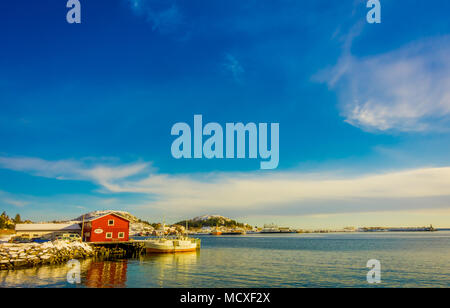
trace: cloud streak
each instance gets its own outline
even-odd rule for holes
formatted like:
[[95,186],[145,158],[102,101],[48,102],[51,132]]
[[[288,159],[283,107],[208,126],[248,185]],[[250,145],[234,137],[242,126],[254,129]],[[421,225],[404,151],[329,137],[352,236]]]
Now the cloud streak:
[[416,42],[394,51],[379,55],[361,58],[345,53],[334,68],[321,73],[317,76],[319,80],[326,82],[330,88],[336,90],[339,97],[342,113],[348,123],[369,131],[390,131],[413,132],[436,131],[448,130],[450,110],[450,59],[448,55],[450,51],[450,37],[446,36]]
[[52,177],[59,180],[62,175],[68,178],[91,181],[101,186],[105,192],[114,194],[127,193],[139,194],[143,196],[141,201],[134,200],[134,204],[141,209],[156,209],[172,213],[181,211],[190,212],[232,211],[256,214],[266,213],[305,214],[355,213],[419,209],[436,209],[449,208],[450,196],[450,167],[430,168],[423,168],[378,174],[371,174],[347,177],[339,177],[330,173],[324,174],[303,173],[296,171],[272,173],[253,172],[247,173],[232,173],[228,172],[197,174],[171,175],[148,172],[150,164],[140,162],[131,164],[111,166],[100,165],[86,166],[82,162],[68,161],[47,161],[35,158],[8,158],[0,157],[0,167],[29,173],[38,176]]
[[129,5],[130,7],[136,15],[144,17],[152,26],[152,30],[158,32],[165,34],[168,33],[172,33],[177,30],[183,21],[183,15],[179,7],[175,1],[159,0],[128,0]]
[[62,180],[88,180],[103,185],[138,174],[150,168],[150,164],[138,162],[130,164],[118,165],[113,165],[107,163],[82,161],[70,160],[66,160],[50,161],[39,158],[31,157],[0,157],[0,168],[23,172],[31,174],[31,175]]

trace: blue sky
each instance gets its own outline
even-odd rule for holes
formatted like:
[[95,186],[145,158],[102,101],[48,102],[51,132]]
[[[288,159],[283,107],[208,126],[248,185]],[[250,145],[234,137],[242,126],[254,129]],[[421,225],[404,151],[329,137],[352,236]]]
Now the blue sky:
[[[446,13],[450,8],[448,1],[382,1],[382,24],[366,23],[366,1],[265,1],[148,0],[82,1],[82,24],[66,23],[66,1],[41,0],[37,1],[4,1],[0,5],[0,205],[10,214],[21,213],[23,217],[38,220],[78,217],[80,213],[98,209],[122,209],[154,222],[164,216],[169,222],[206,213],[221,214],[260,225],[271,222],[301,227],[334,227],[348,225],[448,225],[450,214],[450,160],[449,156],[450,126],[450,22]],[[202,114],[205,122],[258,122],[280,123],[280,161],[278,169],[271,171],[259,170],[259,160],[175,160],[171,155],[171,126],[178,122],[192,123],[194,114]]]

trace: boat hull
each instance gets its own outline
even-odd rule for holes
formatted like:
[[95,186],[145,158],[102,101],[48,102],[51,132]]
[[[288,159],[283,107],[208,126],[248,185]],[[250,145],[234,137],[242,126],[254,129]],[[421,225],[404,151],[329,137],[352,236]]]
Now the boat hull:
[[200,240],[196,239],[160,239],[158,240],[149,241],[145,242],[145,251],[148,253],[176,253],[191,252],[195,251],[200,248]]
[[196,251],[199,248],[193,247],[195,248],[176,249],[166,249],[150,248],[146,248],[146,252],[149,253],[177,253],[192,252]]

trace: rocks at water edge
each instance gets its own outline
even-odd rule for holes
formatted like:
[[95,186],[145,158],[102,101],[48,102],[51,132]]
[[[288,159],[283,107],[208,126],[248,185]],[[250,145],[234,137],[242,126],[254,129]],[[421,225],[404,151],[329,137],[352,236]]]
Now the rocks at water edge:
[[96,255],[96,251],[92,247],[85,243],[77,242],[56,241],[39,244],[40,243],[10,244],[11,243],[0,244],[0,270],[4,270],[35,266],[41,264],[56,264],[65,262],[71,259],[82,259]]

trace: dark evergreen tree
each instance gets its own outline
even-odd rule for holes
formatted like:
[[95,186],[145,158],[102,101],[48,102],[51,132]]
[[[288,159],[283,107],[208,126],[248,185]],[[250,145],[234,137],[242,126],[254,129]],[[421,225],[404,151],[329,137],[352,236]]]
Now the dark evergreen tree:
[[20,214],[16,214],[15,218],[14,219],[15,224],[17,224],[22,223]]

